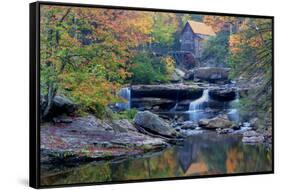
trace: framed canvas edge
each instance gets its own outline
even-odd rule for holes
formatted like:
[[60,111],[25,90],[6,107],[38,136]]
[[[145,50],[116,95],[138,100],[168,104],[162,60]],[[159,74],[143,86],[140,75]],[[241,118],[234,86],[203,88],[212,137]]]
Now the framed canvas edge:
[[[178,10],[168,9],[162,9],[142,7],[131,7],[121,6],[103,5],[72,3],[45,1],[37,1],[29,4],[29,50],[30,48],[29,57],[30,66],[29,64],[29,74],[29,186],[38,189],[64,187],[70,187],[85,186],[98,185],[121,184],[128,183],[151,182],[175,180],[196,179],[241,176],[269,174],[274,174],[275,164],[274,154],[275,150],[274,144],[275,140],[274,127],[275,129],[274,115],[275,111],[274,102],[274,32],[274,16],[230,13],[211,12],[199,11]],[[200,176],[188,176],[163,178],[149,179],[127,180],[100,182],[65,184],[55,185],[46,185],[42,186],[40,183],[40,110],[40,37],[40,5],[66,6],[79,7],[97,8],[120,9],[125,10],[144,11],[167,12],[189,14],[201,14],[223,16],[248,17],[254,18],[271,19],[272,23],[272,167],[271,171],[253,172],[208,175]]]
[[40,15],[39,6],[40,6],[38,2],[34,2],[29,4],[29,13],[30,11],[29,20],[30,29],[29,33],[30,39],[29,49],[30,48],[29,83],[29,129],[29,185],[34,188],[39,188],[40,186],[39,181],[40,183],[40,123],[40,117],[39,113],[40,103],[40,87],[39,89],[40,78],[39,73],[40,75],[40,49],[39,32],[40,32],[39,28],[40,20],[39,21]]
[[73,3],[60,2],[44,1],[35,1],[40,5],[47,5],[62,6],[81,7],[95,8],[120,9],[125,10],[142,11],[161,12],[174,13],[193,14],[204,14],[208,15],[227,16],[247,17],[258,18],[266,18],[270,19],[274,17],[275,16],[267,15],[255,15],[249,14],[229,13],[216,12],[200,11],[181,10],[175,9],[162,9],[158,8],[140,7],[118,6],[114,5],[103,5],[93,4]]

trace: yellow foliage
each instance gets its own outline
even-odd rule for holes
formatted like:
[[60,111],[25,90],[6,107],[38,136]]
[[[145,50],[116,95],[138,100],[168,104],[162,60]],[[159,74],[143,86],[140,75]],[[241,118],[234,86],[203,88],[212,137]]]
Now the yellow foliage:
[[170,75],[174,72],[175,66],[174,68],[175,63],[174,59],[170,56],[167,56],[162,59],[165,64],[166,68],[167,74]]
[[239,46],[241,43],[241,36],[240,36],[237,34],[232,34],[231,36],[230,34],[229,41],[229,45],[231,53],[235,54],[241,51],[241,48],[240,50]]

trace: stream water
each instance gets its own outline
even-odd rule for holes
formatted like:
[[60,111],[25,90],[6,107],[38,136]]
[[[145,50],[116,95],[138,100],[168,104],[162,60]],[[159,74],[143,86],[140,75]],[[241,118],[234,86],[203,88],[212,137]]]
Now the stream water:
[[[271,171],[272,167],[272,158],[271,147],[267,147],[263,144],[249,145],[241,143],[241,137],[237,136],[227,136],[211,133],[198,136],[192,136],[185,140],[184,144],[180,146],[174,146],[159,153],[142,158],[134,159],[128,159],[117,162],[111,162],[93,163],[70,168],[57,168],[53,171],[45,172],[41,177],[41,185],[60,184],[86,183],[99,182],[104,182],[130,180],[150,179],[176,177],[191,176],[201,176],[215,174],[249,173],[256,172],[262,172]],[[61,172],[56,172],[57,169]]]
[[[163,112],[159,112],[158,114],[166,115],[166,116],[170,117],[174,117],[174,115],[180,116],[181,117],[185,120],[196,121],[194,122],[198,121],[203,118],[210,118],[214,117],[219,114],[227,114],[231,120],[232,120],[238,123],[240,118],[239,113],[237,106],[239,102],[239,95],[237,92],[236,99],[230,102],[217,102],[211,99],[209,95],[209,90],[207,87],[203,92],[201,97],[197,99],[192,101],[189,106],[188,109],[181,111],[177,111],[178,107],[178,101],[177,99],[174,105],[170,110]],[[131,92],[130,87],[126,87],[121,89],[118,93],[119,97],[125,100],[126,101],[122,102],[116,103],[116,107],[121,110],[124,110],[132,108],[131,101],[132,97],[131,96]],[[216,106],[214,110],[214,105],[220,105],[219,109]]]
[[[190,136],[184,140],[184,144],[173,146],[163,151],[138,158],[128,158],[114,162],[110,161],[80,165],[73,167],[62,166],[53,168],[42,169],[41,185],[69,184],[80,183],[105,182],[131,180],[152,179],[189,176],[199,176],[215,174],[249,173],[258,172],[272,171],[272,151],[270,145],[260,144],[250,145],[241,143],[241,136],[237,135],[217,135],[216,132],[207,132],[200,135]],[[191,102],[188,109],[180,113],[176,112],[178,104],[175,104],[171,110],[164,114],[178,114],[185,120],[197,121],[202,118],[210,118],[215,116],[219,113],[208,111],[212,100],[209,96],[209,90],[205,89],[201,97]],[[239,121],[239,111],[235,105],[240,101],[237,95],[236,100],[227,103],[227,107],[223,105],[219,112],[225,112],[233,121]],[[129,88],[124,88],[119,91],[119,96],[128,101],[115,104],[121,109],[127,109],[131,107],[131,93]]]

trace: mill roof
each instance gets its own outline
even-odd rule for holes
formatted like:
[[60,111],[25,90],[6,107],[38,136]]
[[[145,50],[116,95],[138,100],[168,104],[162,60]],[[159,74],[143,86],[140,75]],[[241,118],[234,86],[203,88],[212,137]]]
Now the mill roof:
[[216,34],[213,30],[211,26],[209,26],[202,22],[192,21],[190,20],[189,22],[188,20],[185,27],[189,24],[192,30],[195,34],[199,34],[211,36],[215,36]]

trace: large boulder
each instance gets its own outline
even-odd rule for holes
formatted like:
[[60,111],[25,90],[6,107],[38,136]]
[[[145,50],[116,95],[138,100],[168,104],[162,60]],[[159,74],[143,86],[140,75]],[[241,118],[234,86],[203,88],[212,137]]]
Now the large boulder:
[[231,101],[236,99],[236,89],[234,88],[217,88],[213,89],[210,89],[209,91],[209,95],[212,99],[220,101]]
[[183,77],[185,76],[185,72],[182,70],[178,68],[175,68],[175,72],[178,76],[182,78]]
[[170,124],[162,119],[157,115],[148,111],[144,111],[142,112],[138,112],[135,117],[134,120],[135,125],[142,131],[148,132],[149,133],[153,135],[155,135],[166,138],[175,138],[180,137],[179,133],[173,128],[172,128]]
[[192,70],[188,70],[190,71],[185,72],[185,74],[183,78],[185,80],[193,80],[194,78],[194,71]]
[[194,78],[197,80],[205,81],[213,83],[225,83],[229,81],[228,75],[230,70],[229,68],[211,67],[199,67],[201,68],[194,69]]
[[[63,115],[69,115],[73,113],[76,110],[77,106],[77,105],[67,98],[66,97],[57,95],[53,99],[50,109],[49,109],[47,114],[45,115],[43,119],[45,120],[49,120],[55,117],[57,117]],[[43,114],[47,106],[47,99],[45,96],[41,95],[40,98],[40,112],[43,116]]]
[[185,72],[183,70],[176,68],[175,68],[173,73],[171,77],[171,80],[169,80],[173,83],[177,83],[180,82],[185,75]]
[[173,73],[172,73],[170,81],[173,83],[177,83],[181,81],[181,77],[175,72]]
[[53,100],[53,105],[52,110],[57,113],[60,114],[66,113],[67,114],[71,113],[75,111],[76,106],[72,101],[65,97],[61,96],[55,96]]
[[134,98],[153,97],[170,99],[174,100],[178,100],[193,99],[191,100],[197,99],[201,97],[204,89],[196,85],[173,84],[160,84],[158,85],[133,85],[131,88],[131,97]]
[[230,128],[234,126],[234,123],[231,121],[229,119],[227,115],[218,115],[218,116],[211,119],[203,119],[199,120],[199,123],[198,121],[199,126],[207,129],[213,129],[222,128],[220,129],[226,128]]

